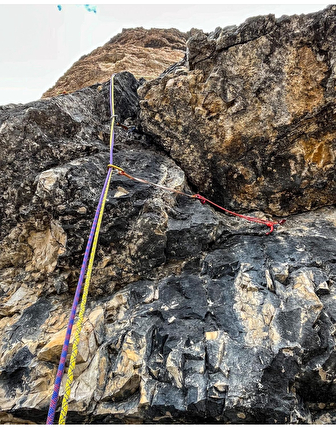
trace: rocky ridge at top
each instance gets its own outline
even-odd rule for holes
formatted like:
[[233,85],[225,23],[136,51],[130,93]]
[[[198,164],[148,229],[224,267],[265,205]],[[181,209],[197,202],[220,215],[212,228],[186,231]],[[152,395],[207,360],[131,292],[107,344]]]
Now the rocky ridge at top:
[[[165,186],[190,193],[209,190],[216,201],[226,197],[229,204],[249,214],[269,218],[268,211],[288,211],[287,222],[267,237],[265,227],[228,216],[197,200],[167,192],[114,173],[112,178],[91,283],[68,414],[67,423],[139,423],[336,424],[336,331],[336,206],[324,198],[335,185],[334,167],[330,161],[335,154],[334,119],[334,59],[336,8],[331,7],[314,15],[287,17],[277,20],[270,16],[253,18],[236,28],[217,29],[208,36],[196,31],[188,41],[187,61],[172,67],[152,81],[144,85],[128,72],[118,73],[115,78],[116,113],[121,122],[137,124],[134,131],[116,128],[114,162],[131,174]],[[23,105],[0,107],[0,249],[0,423],[44,423],[84,250],[109,160],[109,82],[104,82],[71,93]],[[242,135],[229,134],[229,115]],[[289,194],[279,200],[275,183]],[[285,85],[289,75],[296,84],[292,89]],[[295,62],[283,62],[283,54]],[[247,133],[258,132],[254,140]],[[264,176],[255,176],[263,168]]]
[[176,29],[146,29],[139,27],[140,28],[125,29],[119,34],[115,36],[103,46],[96,49],[89,54],[82,57],[59,79],[53,87],[45,92],[42,97],[51,97],[59,94],[73,92],[82,88],[98,83],[102,83],[108,80],[113,73],[118,73],[126,70],[132,73],[136,78],[153,79],[162,73],[168,66],[181,60],[184,56],[186,47],[187,33],[183,33]]

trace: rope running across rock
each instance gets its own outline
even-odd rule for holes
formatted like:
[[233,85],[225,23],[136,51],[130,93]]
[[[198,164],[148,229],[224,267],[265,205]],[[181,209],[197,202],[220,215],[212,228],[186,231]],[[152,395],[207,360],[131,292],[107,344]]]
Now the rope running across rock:
[[263,224],[270,228],[270,231],[265,234],[268,235],[274,231],[274,226],[284,224],[286,220],[282,219],[278,221],[274,221],[266,220],[260,218],[236,213],[225,208],[198,194],[188,194],[184,192],[171,188],[158,184],[151,182],[147,180],[135,177],[127,173],[121,168],[110,163],[107,167],[115,169],[119,172],[118,173],[132,180],[151,185],[152,186],[171,192],[191,198],[198,199],[203,204],[208,203],[231,215],[239,217],[244,219],[250,222],[254,222],[256,223]]

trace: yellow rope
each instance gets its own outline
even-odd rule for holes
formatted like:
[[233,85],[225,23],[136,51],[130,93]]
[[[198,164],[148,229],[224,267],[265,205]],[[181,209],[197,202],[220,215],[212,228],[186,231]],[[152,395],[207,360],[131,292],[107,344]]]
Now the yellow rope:
[[[99,233],[101,225],[107,196],[112,175],[112,170],[113,164],[108,165],[109,171],[109,176],[101,207],[90,254],[89,260],[83,292],[78,319],[76,330],[74,337],[68,372],[59,420],[59,425],[65,425],[66,417],[68,410],[68,406],[74,374],[74,370],[76,365],[76,359],[78,352],[78,347],[80,339],[80,334],[82,329],[87,299],[91,277],[95,255],[98,241]],[[111,108],[112,116],[110,138],[110,153],[112,159],[114,140],[114,127],[115,121],[114,98],[114,75],[112,75],[111,82]]]
[[78,350],[78,346],[80,339],[80,335],[83,324],[84,315],[89,288],[93,266],[95,254],[97,246],[99,233],[104,211],[107,196],[112,175],[112,171],[110,173],[106,189],[103,197],[103,201],[98,220],[89,260],[87,272],[83,292],[78,319],[77,326],[74,338],[68,372],[64,395],[61,410],[59,421],[58,425],[64,425],[68,409],[68,405],[71,389]]

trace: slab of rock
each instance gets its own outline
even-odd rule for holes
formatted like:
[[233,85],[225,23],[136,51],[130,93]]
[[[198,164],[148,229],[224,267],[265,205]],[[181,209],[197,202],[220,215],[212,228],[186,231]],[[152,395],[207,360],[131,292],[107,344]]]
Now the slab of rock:
[[336,202],[335,157],[335,64],[336,58],[335,43],[336,7],[332,6],[319,13],[275,19],[273,15],[251,18],[241,25],[217,29],[209,35],[195,30],[187,43],[187,55],[185,60],[157,79],[146,83],[141,89],[141,114],[144,130],[156,136],[159,143],[184,170],[188,179],[198,191],[205,193],[232,209],[241,210],[260,209],[271,214],[281,216],[332,204]]

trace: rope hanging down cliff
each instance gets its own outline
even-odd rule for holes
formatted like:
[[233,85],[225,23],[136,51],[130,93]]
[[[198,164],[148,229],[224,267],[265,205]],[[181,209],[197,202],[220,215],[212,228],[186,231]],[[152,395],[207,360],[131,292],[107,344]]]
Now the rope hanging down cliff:
[[[77,327],[73,343],[68,373],[59,421],[59,424],[65,424],[68,407],[68,402],[70,395],[79,342],[81,329],[82,328],[87,298],[91,276],[101,223],[111,178],[112,174],[112,168],[109,168],[97,208],[84,255],[83,261],[73,303],[67,329],[53,391],[48,413],[47,424],[52,425],[54,421],[59,393],[61,383],[68,351],[72,329],[80,296],[85,273],[86,275],[81,305],[77,323]],[[115,117],[114,108],[114,74],[111,78],[110,89],[111,129],[110,138],[110,163],[112,166],[113,160],[114,132]]]
[[114,110],[114,75],[112,75],[110,83],[110,99],[111,121],[110,144],[110,162],[108,165],[108,171],[98,204],[85,251],[79,278],[71,311],[61,355],[60,360],[48,413],[47,424],[49,425],[53,424],[58,400],[60,387],[64,371],[71,334],[82,289],[82,285],[85,277],[85,281],[78,319],[76,331],[74,336],[68,372],[59,420],[59,424],[65,424],[69,400],[80,339],[80,335],[83,324],[85,310],[93,266],[98,239],[113,169],[118,170],[118,173],[138,182],[145,183],[158,188],[199,200],[203,204],[208,203],[230,214],[247,220],[253,222],[264,224],[270,228],[269,234],[274,231],[274,226],[283,224],[286,220],[274,221],[269,221],[254,217],[238,214],[222,207],[202,196],[198,194],[193,195],[139,178],[131,176],[118,166],[113,165],[114,129],[116,117]]

